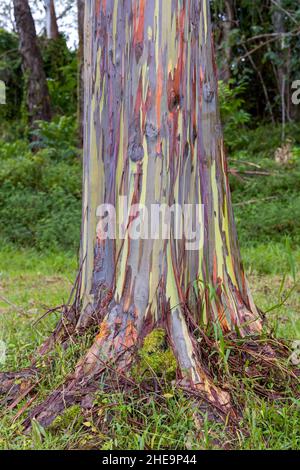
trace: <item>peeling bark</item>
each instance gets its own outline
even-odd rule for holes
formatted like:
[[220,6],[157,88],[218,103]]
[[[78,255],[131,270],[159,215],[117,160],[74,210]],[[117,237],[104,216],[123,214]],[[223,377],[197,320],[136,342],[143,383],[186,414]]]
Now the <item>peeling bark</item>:
[[[82,256],[83,262],[81,293],[83,307],[78,326],[88,311],[97,311],[102,302],[106,302],[108,311],[101,326],[101,339],[96,341],[93,351],[95,356],[107,348],[118,354],[118,341],[112,341],[116,325],[132,332],[124,340],[127,346],[143,338],[146,324],[147,331],[157,323],[169,323],[173,346],[183,374],[193,384],[213,395],[213,386],[201,368],[201,360],[197,359],[195,340],[186,320],[188,310],[196,324],[219,323],[224,333],[239,331],[242,336],[259,333],[261,329],[261,320],[250,293],[241,262],[233,216],[217,99],[217,78],[208,1],[182,0],[131,1],[87,1],[85,29],[85,146]],[[204,245],[196,251],[185,251],[185,240],[131,240],[128,235],[125,240],[102,240],[96,232],[96,209],[101,204],[120,205],[120,196],[128,196],[130,203],[144,204],[148,209],[153,203],[204,204]],[[219,392],[219,399],[224,406],[228,400],[228,396]],[[214,296],[209,295],[212,286],[215,292]]]

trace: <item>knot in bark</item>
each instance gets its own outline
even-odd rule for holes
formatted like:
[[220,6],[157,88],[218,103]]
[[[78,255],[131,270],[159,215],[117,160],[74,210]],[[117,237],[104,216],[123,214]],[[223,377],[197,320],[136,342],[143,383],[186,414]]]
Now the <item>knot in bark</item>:
[[215,92],[210,83],[208,82],[204,84],[203,90],[204,100],[209,103],[211,103],[213,100],[215,96]]

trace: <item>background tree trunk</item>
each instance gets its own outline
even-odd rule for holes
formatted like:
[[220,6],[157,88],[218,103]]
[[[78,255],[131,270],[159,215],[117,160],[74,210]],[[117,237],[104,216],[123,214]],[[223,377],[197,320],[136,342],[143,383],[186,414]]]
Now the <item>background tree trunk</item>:
[[84,23],[85,1],[83,0],[77,0],[78,22],[78,34],[79,38],[78,57],[79,68],[78,75],[78,111],[79,133],[79,139],[82,146],[83,142],[83,119],[84,97]]
[[52,39],[54,40],[59,38],[59,29],[58,27],[54,0],[45,0],[46,16],[46,29],[47,37],[48,39]]
[[285,125],[290,113],[290,94],[289,89],[290,85],[289,80],[289,66],[290,58],[289,47],[287,47],[287,39],[285,36],[286,31],[285,26],[285,14],[282,0],[277,0],[277,6],[272,5],[273,9],[272,20],[274,31],[278,36],[278,44],[279,44],[277,52],[278,56],[277,73],[278,89],[281,100],[282,124],[282,140],[284,143],[285,137]]
[[29,116],[29,121],[31,125],[37,120],[51,120],[50,100],[47,83],[40,50],[38,46],[35,27],[29,5],[27,0],[14,0],[14,11],[17,28],[19,36],[20,46],[20,50],[22,57],[24,72],[27,78],[27,104]]
[[230,41],[231,41],[230,36],[234,23],[234,6],[232,0],[224,0],[225,12],[226,17],[223,23],[223,34],[222,41],[224,44],[224,53],[223,66],[220,72],[220,79],[227,83],[230,80],[231,76],[232,49]]

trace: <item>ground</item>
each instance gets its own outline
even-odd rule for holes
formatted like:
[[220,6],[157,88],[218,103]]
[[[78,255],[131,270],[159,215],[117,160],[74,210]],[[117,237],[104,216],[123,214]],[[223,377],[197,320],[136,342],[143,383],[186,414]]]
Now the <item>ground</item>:
[[[26,416],[26,409],[22,410],[25,401],[14,412],[3,408],[0,415],[0,449],[129,449],[202,449],[223,448],[246,449],[300,449],[300,403],[287,388],[287,398],[284,403],[280,401],[269,403],[251,393],[251,384],[249,379],[245,385],[246,406],[238,433],[230,434],[223,424],[212,423],[206,416],[196,420],[194,414],[195,409],[190,399],[171,385],[167,386],[162,396],[158,398],[154,392],[147,394],[138,389],[134,395],[116,391],[114,395],[107,396],[101,390],[95,399],[93,415],[88,411],[75,406],[54,422],[51,428],[46,431],[34,422],[31,433],[26,437],[22,432],[22,418],[18,415]],[[0,339],[5,339],[7,350],[6,364],[0,365],[0,370],[17,370],[28,365],[31,355],[42,341],[51,331],[57,319],[57,314],[50,314],[39,323],[35,323],[47,309],[66,302],[76,274],[76,258],[70,254],[61,252],[41,254],[33,250],[16,251],[8,248],[0,250],[0,308],[1,322]],[[268,321],[276,336],[292,340],[300,337],[300,286],[290,273],[296,270],[291,268],[286,276],[287,256],[283,246],[261,246],[244,248],[243,253],[256,302],[263,311],[268,311]],[[38,387],[36,401],[40,401],[52,390],[63,382],[65,377],[73,368],[77,359],[93,340],[91,335],[85,337],[65,351],[59,347],[52,353],[61,359],[54,364],[40,363],[44,370]],[[299,254],[296,250],[293,262],[297,265]],[[264,262],[260,261],[264,254]]]

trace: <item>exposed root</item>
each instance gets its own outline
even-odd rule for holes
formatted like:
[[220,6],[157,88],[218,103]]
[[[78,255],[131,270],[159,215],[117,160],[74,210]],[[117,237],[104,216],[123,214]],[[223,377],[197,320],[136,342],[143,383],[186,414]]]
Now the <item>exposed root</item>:
[[[111,291],[104,286],[100,287],[99,288],[98,298],[94,305],[89,304],[82,310],[81,305],[80,292],[81,270],[80,270],[73,288],[68,302],[62,309],[62,315],[54,331],[38,350],[38,355],[43,356],[50,352],[56,344],[60,344],[65,347],[79,335],[83,334],[91,328],[101,324],[108,310],[108,306],[112,299]],[[53,311],[45,312],[45,315]]]
[[[237,418],[242,415],[243,402],[236,398],[234,380],[247,378],[253,380],[253,390],[259,395],[272,400],[284,397],[287,381],[296,388],[299,378],[297,372],[288,367],[289,348],[283,343],[272,339],[264,340],[258,337],[243,339],[238,339],[231,334],[223,337],[223,348],[221,352],[218,338],[209,337],[195,323],[188,311],[178,306],[168,315],[164,323],[169,344],[173,350],[178,362],[177,384],[198,403],[198,411],[207,411],[212,418],[217,420],[221,419],[236,426]],[[137,349],[141,346],[143,339],[137,328],[138,319],[134,308],[124,311],[121,305],[111,301],[108,312],[101,323],[99,333],[96,337],[94,343],[83,359],[79,361],[73,374],[67,377],[65,383],[51,394],[45,401],[32,409],[24,423],[26,432],[30,431],[32,419],[36,419],[44,428],[50,426],[54,419],[67,408],[75,404],[85,407],[87,401],[92,402],[90,398],[99,388],[100,382],[105,389],[113,390],[116,385],[126,387],[144,387],[147,393],[147,384],[137,385],[127,374],[137,354]],[[11,409],[18,405],[29,394],[31,398],[30,406],[36,396],[32,398],[33,392],[39,382],[39,372],[36,366],[16,373],[0,373],[0,395],[5,395],[2,405],[9,405]],[[69,311],[68,319],[74,329],[64,327],[69,334],[75,334],[78,317],[75,311]],[[59,333],[54,339],[62,341],[65,335]],[[240,391],[244,388],[242,379],[239,383]],[[155,327],[147,325],[147,332]],[[44,354],[48,348],[44,348],[39,354]],[[62,332],[62,327],[58,326],[56,330]],[[273,388],[267,387],[272,380]]]
[[[137,320],[134,309],[124,312],[120,304],[113,304],[110,308],[110,312],[102,322],[100,330],[93,345],[85,356],[78,364],[73,375],[68,377],[64,385],[50,395],[44,402],[33,409],[24,423],[26,431],[30,429],[32,419],[34,418],[44,427],[49,426],[58,415],[66,408],[74,404],[82,404],[86,397],[98,389],[99,382],[105,378],[106,383],[112,384],[116,380],[127,384],[131,381],[131,386],[136,384],[125,375],[131,366],[136,355],[138,346],[141,342],[136,327]],[[232,408],[229,394],[214,384],[209,372],[203,368],[196,354],[196,346],[192,355],[192,363],[183,364],[187,357],[180,348],[172,344],[180,365],[179,385],[188,387],[211,409],[216,411],[216,416],[235,418],[235,414]],[[183,338],[176,338],[177,343],[182,345]]]
[[231,375],[237,377],[243,377],[251,380],[253,389],[257,394],[270,400],[274,400],[285,397],[287,386],[293,389],[295,396],[299,396],[300,370],[289,365],[288,361],[291,353],[288,347],[285,343],[270,339],[266,340],[250,339],[240,343],[232,343],[232,352],[228,359],[228,367]]
[[190,331],[181,309],[176,307],[169,317],[169,340],[179,363],[182,377],[181,383],[186,385],[191,389],[199,393],[205,401],[209,403],[221,413],[226,415],[230,414],[234,418],[235,413],[232,407],[230,396],[226,391],[214,383],[209,371],[205,366],[201,356],[201,351],[194,336]]
[[137,341],[136,319],[133,311],[124,313],[120,305],[114,304],[111,308],[109,313],[101,324],[100,332],[97,336],[93,345],[82,360],[77,364],[74,374],[66,379],[64,385],[52,393],[44,402],[33,409],[24,423],[25,429],[28,431],[31,425],[31,421],[34,417],[41,424],[46,427],[50,425],[55,418],[66,408],[76,403],[81,403],[84,398],[93,391],[97,390],[100,378],[104,372],[112,367],[122,378],[124,371],[129,370],[133,357],[133,348]]
[[[67,342],[72,337],[75,332],[76,327],[80,314],[80,284],[81,278],[82,266],[81,266],[77,275],[74,285],[70,294],[69,299],[66,305],[62,307],[62,313],[61,318],[58,323],[54,331],[46,341],[40,347],[37,352],[39,356],[43,356],[52,350],[57,343],[63,344]],[[54,311],[50,310],[44,314],[43,317]]]
[[18,397],[23,397],[19,399],[22,399],[29,393],[38,382],[38,372],[36,368],[29,368],[18,372],[0,373],[0,396],[5,396],[0,402],[1,405],[10,405],[15,402]]
[[54,419],[66,409],[76,403],[82,404],[81,403],[85,395],[92,390],[88,388],[88,384],[84,381],[80,384],[73,377],[66,380],[65,384],[56,390],[42,403],[29,412],[27,419],[23,423],[26,432],[30,431],[32,418],[36,418],[42,426],[46,428],[52,423]]
[[[0,405],[9,405],[13,408],[15,406],[30,393],[32,393],[39,381],[40,371],[37,365],[40,358],[45,356],[53,350],[56,344],[62,345],[62,347],[67,348],[68,344],[73,341],[78,334],[82,334],[92,326],[99,324],[99,315],[92,315],[88,311],[85,315],[81,312],[79,291],[81,276],[81,268],[80,268],[67,304],[62,306],[51,309],[44,313],[38,322],[47,316],[60,310],[61,312],[61,318],[53,332],[37,350],[33,357],[29,368],[14,373],[8,372],[0,373],[0,397],[5,396]],[[78,325],[80,317],[88,315],[90,319],[85,325],[81,322],[79,330]]]
[[[60,344],[65,347],[74,334],[76,323],[76,311],[74,310],[74,306],[70,307],[64,306],[62,317],[54,331],[50,336],[37,350],[32,358],[30,367],[14,373],[8,372],[0,373],[0,396],[6,396],[2,401],[0,399],[0,405],[5,405],[9,404],[13,408],[30,393],[33,391],[38,383],[41,372],[37,365],[40,358],[45,356],[50,352],[51,352],[56,344]],[[58,309],[53,309],[44,315],[44,316],[50,312],[56,311]]]
[[[74,306],[69,307],[65,306],[63,309],[62,316],[57,325],[54,331],[44,343],[38,348],[37,353],[37,357],[45,356],[47,354],[54,348],[56,344],[60,344],[65,345],[71,340],[74,334],[78,316]],[[32,360],[35,361],[35,359]]]

